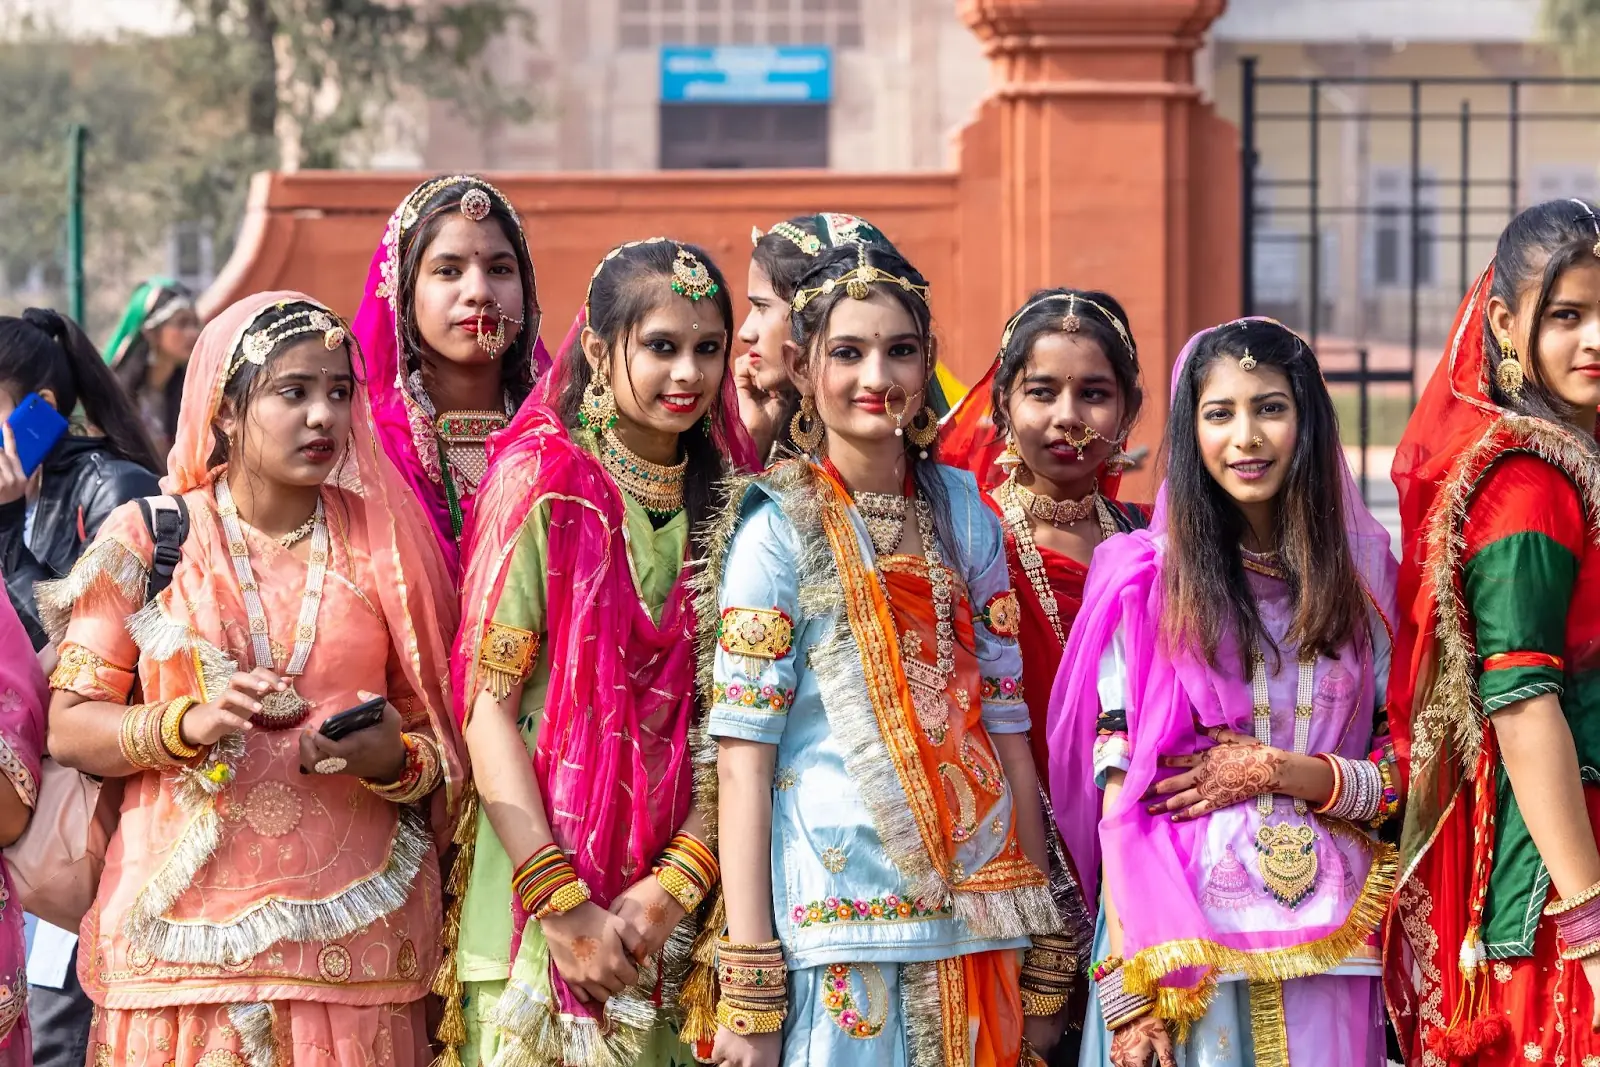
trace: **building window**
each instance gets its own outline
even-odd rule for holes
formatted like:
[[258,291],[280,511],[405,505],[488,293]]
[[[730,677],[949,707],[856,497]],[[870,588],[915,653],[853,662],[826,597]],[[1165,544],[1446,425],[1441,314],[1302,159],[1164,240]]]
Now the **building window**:
[[[1372,174],[1371,185],[1368,276],[1375,288],[1431,287],[1438,284],[1438,191],[1432,170],[1426,167],[1419,173],[1420,187],[1417,194],[1416,233],[1412,229],[1412,193],[1410,171],[1402,167],[1377,167]],[[1415,236],[1416,248],[1411,248]]]
[[660,166],[664,169],[813,168],[828,167],[829,106],[825,104],[733,104],[663,103],[660,107]]
[[825,45],[840,49],[859,49],[864,41],[861,0],[620,0],[618,14],[618,44],[625,49],[649,49],[664,45]]

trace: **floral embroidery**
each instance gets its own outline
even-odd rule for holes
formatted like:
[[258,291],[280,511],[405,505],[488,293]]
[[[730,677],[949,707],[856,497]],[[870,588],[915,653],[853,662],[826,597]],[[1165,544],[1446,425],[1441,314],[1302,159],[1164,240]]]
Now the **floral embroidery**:
[[1534,1042],[1530,1042],[1525,1044],[1523,1051],[1524,1058],[1531,1063],[1537,1063],[1541,1061],[1542,1057],[1542,1050],[1539,1044]]
[[931,905],[924,899],[908,900],[892,894],[883,897],[848,899],[832,897],[805,905],[796,905],[790,914],[797,928],[844,923],[910,921],[948,918],[954,913],[951,908]]
[[[851,1037],[857,1039],[870,1039],[882,1032],[887,1018],[888,1006],[887,985],[878,968],[870,964],[857,965],[835,964],[829,966],[824,983],[823,1003],[826,1010],[835,1023]],[[858,1010],[850,989],[850,976],[853,969],[859,972],[865,988],[866,1016]]]
[[285,836],[298,827],[302,819],[303,803],[299,792],[293,787],[281,781],[265,780],[252,787],[246,796],[243,806],[244,817],[254,831],[264,837],[275,838]]
[[1021,618],[1020,605],[1016,594],[1011,588],[991,598],[985,606],[979,618],[993,634],[999,637],[1015,640],[1019,635]]
[[836,847],[830,847],[823,850],[819,857],[822,865],[829,873],[840,874],[846,866],[847,858],[843,849]]
[[1002,771],[996,759],[984,750],[983,744],[973,734],[968,734],[963,739],[959,752],[960,763],[971,776],[975,784],[989,794],[998,796],[1004,793],[1005,787]]
[[[1510,982],[1513,977],[1513,970],[1512,965],[1504,961],[1498,961],[1493,964],[1493,976],[1496,981],[1502,983]],[[1600,1067],[1600,1061],[1597,1061],[1596,1067]]]
[[783,713],[793,702],[795,689],[770,686],[713,683],[713,703]]
[[414,942],[408,939],[401,943],[397,956],[397,969],[400,976],[405,979],[415,978],[418,972],[418,960],[416,948]]
[[324,980],[334,983],[342,983],[348,980],[351,974],[352,960],[349,951],[340,945],[331,944],[324,947],[319,954],[318,959],[319,972]]
[[215,1049],[202,1056],[198,1063],[198,1067],[249,1067],[248,1062],[238,1054],[230,1050],[220,1049]]
[[726,653],[765,660],[777,660],[788,654],[792,649],[794,630],[793,621],[784,613],[773,609],[729,608],[722,613],[719,625],[719,644]]
[[1581,1062],[1581,1067],[1600,1067],[1600,1056],[1591,1055],[1585,1056]]
[[798,783],[798,774],[792,767],[785,767],[778,770],[774,782],[775,788],[780,791],[786,791],[795,787]]
[[1019,679],[1012,677],[991,678],[993,677],[982,677],[981,699],[986,702],[1005,703],[1022,703],[1022,686]]
[[[10,744],[4,737],[0,737],[0,772],[13,783],[24,802],[30,809],[36,804],[38,792],[38,784],[32,772],[23,761],[19,758]],[[6,698],[16,694],[9,692],[0,696],[0,712],[9,712],[15,710],[5,707]]]

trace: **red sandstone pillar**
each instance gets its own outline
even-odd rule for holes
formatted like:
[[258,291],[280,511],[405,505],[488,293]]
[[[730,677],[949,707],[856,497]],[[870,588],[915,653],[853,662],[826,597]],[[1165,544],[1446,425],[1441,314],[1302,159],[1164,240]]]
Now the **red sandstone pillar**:
[[[1226,0],[959,0],[959,10],[992,61],[994,85],[973,123],[960,134],[962,345],[995,346],[1005,318],[1034,288],[1063,285],[1105,289],[1122,301],[1132,320],[1145,382],[1146,404],[1135,441],[1155,445],[1165,422],[1170,363],[1193,330],[1238,314],[1239,237],[1237,134],[1201,98],[1193,76],[1194,54]],[[1153,488],[1147,477],[1129,487],[1141,495]]]

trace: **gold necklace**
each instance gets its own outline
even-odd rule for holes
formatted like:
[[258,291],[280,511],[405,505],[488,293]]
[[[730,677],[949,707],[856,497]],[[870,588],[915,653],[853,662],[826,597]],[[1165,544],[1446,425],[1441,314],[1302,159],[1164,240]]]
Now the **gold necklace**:
[[303,540],[313,532],[319,515],[315,512],[299,527],[275,539],[282,548],[288,549]]
[[[1022,486],[1013,477],[1007,479],[995,492],[996,501],[1001,505],[1003,515],[1017,547],[1019,560],[1030,586],[1046,615],[1058,644],[1064,648],[1067,640],[1066,628],[1061,619],[1058,602],[1049,581],[1044,561],[1033,537],[1027,506],[1028,497],[1036,500],[1044,499]],[[1104,541],[1116,533],[1114,519],[1103,497],[1097,492],[1091,497]]]
[[1056,501],[1032,490],[1012,479],[1018,501],[1029,514],[1059,528],[1064,528],[1086,520],[1096,514],[1100,495],[1097,489],[1080,500]]
[[455,477],[460,495],[466,497],[474,496],[487,468],[486,445],[487,437],[506,426],[510,420],[504,412],[486,411],[450,411],[438,415],[435,421],[435,431],[441,443],[441,450]]
[[629,450],[612,430],[606,429],[599,434],[602,464],[621,490],[630,496],[654,517],[668,517],[682,510],[684,505],[684,481],[688,457],[673,465],[660,465],[646,460]]
[[[1285,908],[1293,909],[1316,892],[1319,869],[1315,848],[1317,834],[1311,822],[1268,821],[1274,812],[1274,794],[1264,793],[1256,797],[1257,811],[1262,820],[1256,834],[1256,848],[1260,858],[1259,868],[1263,883],[1275,900]],[[1302,654],[1298,663],[1293,752],[1302,755],[1309,751],[1310,731],[1314,709],[1315,654]],[[1261,745],[1271,745],[1271,703],[1264,656],[1253,642],[1250,651],[1254,735]],[[1293,807],[1297,815],[1305,817],[1308,806],[1305,800],[1296,797]]]
[[897,551],[902,538],[907,512],[907,497],[901,495],[865,492],[854,494],[854,503],[868,530],[870,539],[877,555],[891,555]]
[[1241,547],[1241,559],[1245,569],[1264,576],[1281,580],[1286,579],[1287,575],[1280,562],[1280,553],[1276,550],[1257,554]]

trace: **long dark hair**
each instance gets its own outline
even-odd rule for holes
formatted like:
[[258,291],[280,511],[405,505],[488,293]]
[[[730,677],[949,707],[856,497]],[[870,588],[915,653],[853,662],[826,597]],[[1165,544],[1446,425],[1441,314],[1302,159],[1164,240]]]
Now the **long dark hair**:
[[1077,318],[1076,332],[1095,341],[1106,355],[1124,400],[1123,428],[1133,425],[1142,406],[1143,394],[1140,385],[1136,346],[1127,313],[1116,299],[1103,291],[1063,288],[1035,290],[1011,320],[1008,337],[1000,352],[991,392],[992,418],[997,434],[1002,437],[1009,428],[1006,403],[1019,376],[1028,363],[1034,343],[1045,333],[1062,331],[1068,310]]
[[[797,290],[820,290],[798,310],[791,309],[791,334],[811,372],[812,382],[820,384],[826,368],[826,356],[823,349],[832,312],[847,295],[848,286],[835,284],[825,292],[819,291],[856,269],[861,260],[895,278],[903,278],[912,286],[927,287],[927,280],[916,268],[896,252],[875,244],[844,244],[821,255],[814,269],[803,277]],[[964,557],[963,547],[954,538],[946,489],[938,470],[937,443],[929,444],[925,449],[912,443],[909,434],[903,437],[908,466],[916,485],[932,506],[939,540],[948,561]],[[872,291],[889,294],[910,316],[924,348],[925,369],[930,379],[938,356],[932,329],[931,310],[926,300],[911,289],[887,281],[872,285]],[[926,460],[919,454],[927,451]]]
[[[588,327],[606,343],[608,358],[626,349],[627,341],[646,316],[669,299],[678,299],[671,288],[673,266],[682,251],[703,263],[717,289],[711,300],[722,316],[725,328],[723,355],[725,368],[735,328],[731,299],[725,276],[706,251],[698,246],[669,239],[656,239],[622,245],[604,259],[591,280],[586,307]],[[701,419],[678,436],[687,462],[684,489],[684,505],[691,528],[691,542],[698,546],[720,500],[717,487],[729,470],[728,459],[717,448]],[[586,359],[582,344],[575,341],[562,354],[566,384],[556,402],[557,412],[570,431],[579,427],[578,415],[593,372]],[[631,368],[625,358],[623,364],[631,390]]]
[[1239,358],[1247,351],[1260,365],[1276,368],[1286,376],[1297,412],[1298,432],[1278,501],[1276,543],[1295,609],[1285,641],[1306,650],[1331,655],[1351,639],[1365,618],[1365,596],[1348,546],[1343,501],[1343,458],[1336,414],[1314,353],[1295,333],[1276,323],[1247,319],[1213,329],[1199,342],[1176,383],[1168,426],[1167,545],[1163,574],[1166,602],[1162,629],[1170,644],[1195,649],[1213,666],[1225,629],[1231,629],[1243,647],[1254,641],[1264,650],[1278,651],[1263,625],[1247,583],[1239,544],[1247,529],[1244,515],[1205,467],[1196,430],[1200,398],[1212,366],[1223,357]]
[[[1513,411],[1557,422],[1569,421],[1576,412],[1549,386],[1539,359],[1539,326],[1548,307],[1555,284],[1567,269],[1580,262],[1594,262],[1595,249],[1600,246],[1600,216],[1593,205],[1577,198],[1542,202],[1521,212],[1503,230],[1496,247],[1491,294],[1515,310],[1520,297],[1536,288],[1537,296],[1531,316],[1523,386],[1519,396],[1513,397],[1500,388],[1497,371],[1503,358],[1495,330],[1485,327],[1483,340],[1492,400]],[[1578,434],[1589,450],[1598,448],[1590,434]]]
[[406,373],[420,368],[423,342],[414,311],[416,281],[423,257],[445,221],[455,216],[464,197],[474,189],[487,193],[490,206],[487,217],[494,220],[515,253],[522,282],[524,307],[521,314],[526,321],[502,359],[502,383],[514,406],[519,407],[533,389],[533,354],[539,314],[534,268],[519,218],[503,195],[483,180],[468,176],[438,187],[420,203],[413,205],[418,220],[402,230],[400,241],[399,290],[397,300],[403,349],[402,357]]
[[148,434],[130,399],[91,341],[73,320],[50,309],[28,308],[21,317],[0,316],[0,382],[19,400],[27,394],[50,390],[60,413],[69,419],[80,404],[90,423],[103,434],[108,449],[119,457],[158,473],[164,469]]

